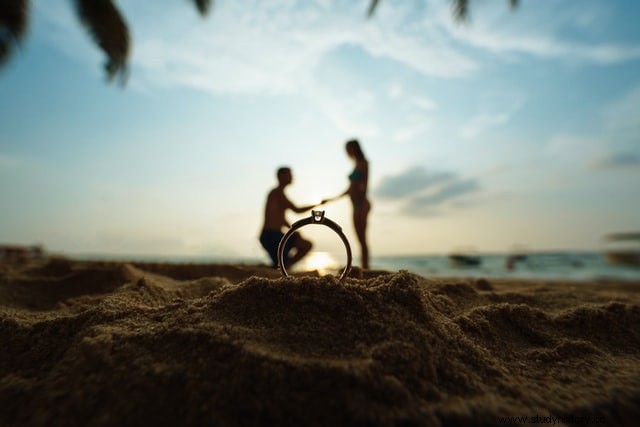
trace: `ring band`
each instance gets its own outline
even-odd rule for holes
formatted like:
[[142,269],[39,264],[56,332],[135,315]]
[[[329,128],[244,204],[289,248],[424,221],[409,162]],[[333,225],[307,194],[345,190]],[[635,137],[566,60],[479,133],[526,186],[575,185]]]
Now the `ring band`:
[[340,226],[336,223],[328,218],[325,217],[325,211],[312,210],[310,217],[304,218],[292,224],[291,228],[287,232],[282,238],[278,246],[278,264],[280,269],[285,277],[289,277],[289,275],[284,264],[283,258],[285,245],[289,239],[297,229],[310,224],[315,224],[324,225],[332,229],[338,234],[345,246],[347,254],[347,263],[338,280],[342,280],[347,275],[351,268],[352,256],[350,245]]

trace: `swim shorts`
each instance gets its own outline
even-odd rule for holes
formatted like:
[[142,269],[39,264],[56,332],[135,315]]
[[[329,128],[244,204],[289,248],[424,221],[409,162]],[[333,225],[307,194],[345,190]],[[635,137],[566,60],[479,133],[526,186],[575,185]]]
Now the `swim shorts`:
[[[278,246],[284,234],[278,230],[263,230],[260,236],[260,242],[268,253],[272,261],[274,267],[278,267]],[[291,250],[300,237],[298,233],[294,232],[288,240],[285,246],[285,249],[283,255],[283,260],[287,265],[289,261],[289,254]]]

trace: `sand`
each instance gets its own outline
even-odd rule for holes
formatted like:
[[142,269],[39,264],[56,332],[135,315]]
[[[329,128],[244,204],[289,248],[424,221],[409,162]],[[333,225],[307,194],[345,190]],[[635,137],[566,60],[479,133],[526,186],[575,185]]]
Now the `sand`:
[[351,278],[342,283],[329,276],[284,278],[267,266],[139,264],[52,259],[19,266],[3,265],[0,270],[0,426],[39,426],[346,425],[417,426],[460,425],[499,425],[508,415],[551,424],[635,425],[640,418],[640,283],[622,282],[574,283],[468,279],[429,279],[406,272],[369,272],[359,279]]

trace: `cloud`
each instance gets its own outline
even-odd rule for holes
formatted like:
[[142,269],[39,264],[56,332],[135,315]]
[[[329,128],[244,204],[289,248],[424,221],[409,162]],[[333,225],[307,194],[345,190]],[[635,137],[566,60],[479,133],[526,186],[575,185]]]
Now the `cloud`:
[[387,89],[387,93],[388,97],[394,100],[401,100],[421,110],[429,111],[436,110],[438,107],[437,103],[433,100],[423,95],[417,95],[407,94],[403,86],[397,82],[392,82]]
[[[450,3],[434,0],[423,2],[383,2],[373,19],[364,19],[369,1],[339,2],[320,0],[292,0],[278,3],[255,0],[218,3],[210,16],[202,20],[185,2],[167,1],[160,8],[153,2],[138,0],[120,4],[131,28],[133,38],[132,73],[133,84],[188,87],[216,94],[251,93],[281,94],[302,91],[315,84],[315,71],[327,54],[345,45],[358,47],[373,57],[394,61],[425,75],[443,78],[465,78],[477,71],[481,65],[474,56],[485,51],[501,54],[523,53],[546,58],[574,59],[598,63],[613,63],[640,58],[640,46],[624,45],[615,42],[591,43],[569,39],[567,25],[577,27],[587,39],[593,39],[592,28],[602,21],[597,5],[566,6],[566,1],[510,13],[504,2],[473,2],[472,23],[464,26],[452,19]],[[43,38],[63,52],[91,65],[99,73],[100,53],[77,21],[67,1],[52,0],[39,3],[35,9]],[[427,99],[415,98],[415,106],[425,109],[434,109],[436,104]]]
[[389,87],[387,91],[388,96],[392,99],[397,99],[401,98],[404,94],[404,90],[403,86],[399,83],[397,82],[393,82]]
[[468,197],[479,192],[481,187],[477,179],[473,178],[464,178],[453,172],[439,171],[430,171],[423,167],[415,166],[399,174],[390,176],[384,177],[374,192],[375,196],[383,199],[402,202],[402,212],[409,215],[426,216],[434,215],[447,207],[461,208],[470,204]]
[[375,195],[382,198],[393,199],[403,198],[417,193],[427,189],[445,181],[449,181],[455,177],[451,172],[431,172],[422,167],[416,166],[394,176],[388,176],[383,179],[376,190]]
[[424,75],[445,78],[460,78],[468,76],[477,70],[479,66],[476,61],[463,53],[451,43],[441,37],[440,29],[429,27],[423,28],[421,32],[414,31],[404,32],[398,27],[386,27],[384,22],[380,21],[379,26],[367,28],[367,37],[362,37],[359,42],[365,50],[374,56],[392,59],[413,69]]
[[437,103],[431,99],[421,96],[417,96],[413,97],[410,97],[408,101],[412,105],[422,110],[433,110],[437,109]]
[[574,167],[585,168],[591,171],[635,170],[640,164],[640,146],[638,136],[640,132],[640,119],[637,113],[640,103],[640,86],[635,86],[626,91],[622,96],[603,106],[601,115],[595,124],[597,128],[588,135],[576,134],[555,134],[547,143],[542,151],[547,165],[553,164],[558,169],[567,170]]
[[640,85],[631,88],[620,98],[606,105],[603,109],[603,132],[606,132],[607,138],[602,138],[603,142],[600,152],[591,156],[591,160],[586,162],[589,169],[598,171],[613,170],[637,170],[640,166],[640,117],[637,112],[640,107]]
[[510,117],[510,113],[500,113],[491,115],[483,114],[473,117],[467,124],[463,125],[459,133],[462,138],[471,139],[476,137],[490,128],[498,126],[507,122]]
[[[366,19],[367,2],[328,2],[324,0],[294,0],[275,4],[258,0],[219,3],[208,18],[202,19],[188,6],[181,2],[165,2],[160,9],[153,2],[139,1],[125,2],[120,6],[131,28],[133,44],[131,77],[137,84],[187,87],[218,94],[250,93],[285,94],[303,90],[314,84],[317,67],[329,53],[345,45],[358,47],[372,56],[398,62],[425,75],[450,78],[466,76],[477,68],[477,64],[439,34],[442,30],[436,27],[408,25],[413,19],[413,9],[387,2],[370,21]],[[68,2],[55,1],[40,3],[37,13],[46,28],[47,42],[52,43],[60,50],[99,69],[99,50],[93,46],[74,16]],[[416,100],[428,109],[430,104]]]
[[421,122],[416,124],[407,126],[396,130],[393,134],[393,140],[400,142],[403,142],[411,140],[425,132],[432,124],[429,120],[421,120]]
[[467,123],[462,125],[460,130],[458,133],[461,138],[466,139],[473,139],[490,129],[508,123],[512,116],[518,112],[525,103],[523,98],[518,95],[515,95],[510,106],[507,107],[506,111],[487,114],[487,113],[478,114],[470,119]]
[[[601,64],[612,64],[640,59],[640,46],[624,44],[617,42],[589,42],[584,40],[602,39],[603,34],[612,32],[614,23],[606,20],[609,10],[598,2],[569,4],[565,1],[551,1],[543,3],[536,3],[536,8],[525,9],[525,4],[511,13],[503,7],[488,6],[472,8],[472,23],[468,25],[459,25],[443,14],[440,21],[450,36],[466,45],[501,55],[506,58],[514,54],[524,54],[549,59],[556,59]],[[479,1],[473,5],[482,6]]]
[[309,89],[309,95],[318,106],[323,115],[330,121],[345,135],[359,135],[362,137],[372,137],[379,134],[379,128],[378,124],[369,119],[370,114],[375,110],[375,94],[367,90],[355,90],[351,97],[345,97],[340,94],[334,92],[331,88],[320,85]]
[[585,135],[570,133],[559,133],[552,136],[537,154],[540,167],[535,169],[538,174],[546,173],[550,185],[557,185],[561,183],[568,183],[577,179],[576,173],[585,169],[594,169],[596,160],[606,157],[611,152],[607,139],[597,133]]
[[619,99],[607,105],[603,110],[603,116],[607,130],[618,132],[628,132],[633,135],[634,139],[633,144],[637,144],[636,138],[640,131],[640,114],[637,113],[640,106],[640,85],[630,89]]
[[436,213],[439,208],[449,202],[455,202],[458,208],[469,204],[460,201],[462,196],[473,194],[480,190],[480,186],[476,179],[464,179],[457,177],[451,181],[443,183],[431,193],[411,198],[404,209],[405,213],[417,215],[432,215]]
[[635,169],[640,167],[640,155],[632,153],[616,153],[598,157],[589,163],[590,169],[599,170]]

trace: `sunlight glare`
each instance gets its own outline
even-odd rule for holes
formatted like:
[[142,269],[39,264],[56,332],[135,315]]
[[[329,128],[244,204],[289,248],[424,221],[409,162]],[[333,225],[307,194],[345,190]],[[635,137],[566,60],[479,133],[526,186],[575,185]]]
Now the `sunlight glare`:
[[316,270],[319,274],[324,275],[329,273],[338,268],[338,264],[336,260],[329,252],[319,251],[312,251],[303,261],[304,269],[311,271]]

